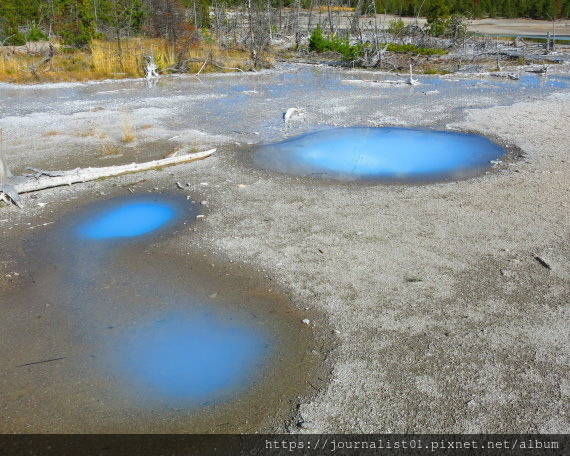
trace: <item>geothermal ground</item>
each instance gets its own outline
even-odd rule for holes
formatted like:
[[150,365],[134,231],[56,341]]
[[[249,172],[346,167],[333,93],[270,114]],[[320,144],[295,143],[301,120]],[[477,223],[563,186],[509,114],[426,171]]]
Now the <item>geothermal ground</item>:
[[[0,208],[0,231],[3,241],[0,275],[1,326],[0,383],[2,394],[1,432],[188,432],[205,412],[212,427],[232,421],[228,431],[497,433],[502,432],[566,433],[570,431],[569,401],[570,203],[570,79],[568,65],[553,66],[547,77],[524,73],[518,82],[486,75],[417,76],[419,86],[389,83],[405,76],[304,65],[286,65],[262,73],[163,78],[154,88],[138,81],[0,87],[4,157],[15,173],[22,174],[26,166],[53,170],[119,164],[157,159],[184,145],[198,151],[217,146],[218,152],[203,161],[24,195],[25,209]],[[221,276],[242,271],[246,291],[271,299],[284,322],[282,337],[299,337],[279,360],[287,366],[285,376],[265,378],[269,382],[243,399],[215,410],[138,411],[132,408],[121,414],[108,388],[114,378],[91,380],[85,341],[70,315],[70,306],[45,299],[34,281],[49,286],[48,257],[34,254],[34,244],[64,216],[87,203],[129,194],[172,193],[197,202],[204,216],[145,247],[149,260],[157,251],[173,260],[153,263],[166,284],[169,266],[179,281],[192,274],[189,266]],[[251,155],[257,145],[333,126],[402,126],[477,133],[503,145],[509,154],[478,177],[414,185],[345,182],[292,176],[254,168]],[[304,111],[285,125],[281,115],[292,106]],[[61,360],[20,367],[26,363],[57,358]],[[296,323],[311,334],[297,335]],[[34,299],[24,298],[34,288]]]

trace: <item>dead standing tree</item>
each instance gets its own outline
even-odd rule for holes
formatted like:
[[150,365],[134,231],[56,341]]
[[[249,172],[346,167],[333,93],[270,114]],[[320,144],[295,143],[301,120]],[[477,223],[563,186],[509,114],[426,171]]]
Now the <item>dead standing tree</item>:
[[267,24],[267,12],[265,8],[265,4],[263,0],[248,0],[247,5],[247,34],[244,41],[246,46],[250,52],[254,68],[259,67],[262,61],[262,53],[268,50],[270,43],[271,36]]

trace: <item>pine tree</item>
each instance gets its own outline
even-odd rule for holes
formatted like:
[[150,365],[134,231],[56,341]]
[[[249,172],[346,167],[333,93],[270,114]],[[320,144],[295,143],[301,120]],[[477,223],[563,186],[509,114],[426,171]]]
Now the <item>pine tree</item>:
[[78,47],[84,47],[88,45],[91,39],[95,37],[95,23],[93,18],[91,5],[89,0],[55,0],[55,31],[62,39],[64,43],[70,45]]

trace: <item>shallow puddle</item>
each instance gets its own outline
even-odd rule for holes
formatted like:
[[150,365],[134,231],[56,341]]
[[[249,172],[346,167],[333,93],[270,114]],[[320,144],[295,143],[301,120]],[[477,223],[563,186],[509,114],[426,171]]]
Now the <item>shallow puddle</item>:
[[503,148],[484,137],[463,133],[390,127],[369,128],[365,126],[324,130],[287,139],[281,142],[262,146],[254,152],[253,161],[256,166],[273,171],[295,175],[348,180],[415,182],[464,178],[477,174],[490,167],[490,161],[501,157],[505,152]]
[[[6,412],[0,427],[5,432],[31,431],[38,432],[253,432],[269,425],[282,425],[294,407],[294,397],[309,392],[308,384],[318,385],[319,348],[314,345],[313,330],[301,321],[308,316],[291,305],[286,295],[244,267],[238,267],[220,262],[188,248],[177,236],[187,231],[198,213],[197,207],[182,197],[155,195],[138,195],[97,202],[75,211],[53,228],[32,239],[28,246],[32,281],[8,297],[4,323],[0,323],[0,364],[8,368],[0,375]],[[58,416],[50,420],[54,410],[58,410]],[[31,323],[28,315],[38,315]],[[24,392],[27,402],[20,401]]]

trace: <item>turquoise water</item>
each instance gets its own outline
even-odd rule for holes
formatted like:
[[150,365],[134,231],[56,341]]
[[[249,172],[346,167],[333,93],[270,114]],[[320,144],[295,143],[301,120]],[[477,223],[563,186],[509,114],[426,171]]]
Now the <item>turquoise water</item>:
[[109,206],[98,210],[86,220],[80,224],[77,230],[79,237],[86,239],[98,240],[116,238],[125,238],[143,235],[155,231],[174,219],[176,214],[176,208],[167,201],[162,201],[145,198],[132,201],[122,201],[115,203],[110,202]]
[[325,130],[294,137],[281,142],[260,147],[254,154],[254,164],[259,167],[270,170],[289,174],[346,180],[399,181],[426,181],[465,177],[489,167],[490,160],[496,159],[504,154],[504,150],[498,145],[486,138],[480,136],[462,133],[389,127],[370,128],[366,126]]
[[171,312],[158,320],[130,329],[119,343],[117,361],[123,382],[130,388],[154,401],[175,400],[177,405],[186,405],[221,400],[235,393],[246,386],[256,375],[266,360],[269,349],[269,338],[250,322],[241,322],[228,316],[216,316],[210,313],[192,315],[181,312]]

